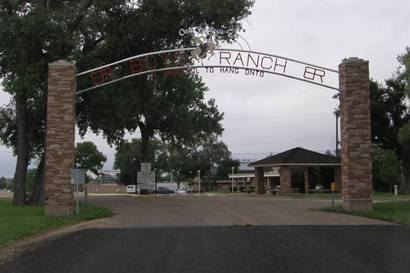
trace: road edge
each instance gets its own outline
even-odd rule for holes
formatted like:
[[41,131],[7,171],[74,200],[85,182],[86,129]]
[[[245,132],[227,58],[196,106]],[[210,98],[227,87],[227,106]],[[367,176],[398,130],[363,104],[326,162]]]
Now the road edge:
[[56,239],[62,236],[75,232],[87,229],[92,229],[97,228],[103,225],[110,217],[103,217],[105,218],[96,219],[83,222],[71,225],[65,226],[55,229],[41,232],[37,234],[26,237],[9,243],[3,246],[0,246],[0,265],[4,264],[14,259],[18,256],[23,252],[34,249],[46,242],[52,240]]

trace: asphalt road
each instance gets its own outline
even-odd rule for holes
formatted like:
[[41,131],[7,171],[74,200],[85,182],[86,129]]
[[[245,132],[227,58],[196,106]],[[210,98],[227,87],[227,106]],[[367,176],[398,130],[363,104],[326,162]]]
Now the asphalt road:
[[[50,272],[56,273],[75,272],[82,273],[171,272],[186,273],[196,272],[308,272],[317,273],[326,272],[379,273],[410,272],[410,226],[389,225],[376,221],[342,215],[337,215],[339,223],[334,223],[334,215],[309,210],[329,204],[323,201],[290,200],[244,197],[170,197],[142,198],[126,197],[91,198],[93,203],[112,206],[118,214],[97,228],[78,231],[41,244],[35,248],[24,252],[12,261],[0,266],[0,273],[31,272],[35,273]],[[263,217],[278,218],[262,221]],[[309,216],[314,218],[308,221]]]

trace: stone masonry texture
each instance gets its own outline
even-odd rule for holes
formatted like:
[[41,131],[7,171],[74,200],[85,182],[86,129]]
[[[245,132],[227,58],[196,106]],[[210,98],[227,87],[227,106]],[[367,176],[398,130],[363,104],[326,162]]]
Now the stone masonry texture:
[[305,193],[309,193],[309,168],[307,167],[305,168],[304,169],[304,181]]
[[46,202],[45,213],[49,215],[68,215],[72,213],[73,194],[70,182],[70,171],[74,166],[75,117],[75,112],[76,70],[75,65],[64,61],[60,61],[49,64],[48,87],[47,110],[46,154],[45,183],[45,194]]
[[265,194],[266,191],[265,186],[264,172],[264,168],[262,167],[259,167],[255,168],[255,183],[256,189],[255,189],[257,194]]
[[291,167],[287,166],[280,166],[280,171],[279,169],[280,175],[280,193],[283,194],[287,194],[292,193],[291,184]]
[[341,127],[342,188],[343,200],[343,205],[344,209],[354,211],[361,211],[372,210],[372,172],[371,149],[371,132],[370,109],[369,78],[369,62],[356,58],[350,58],[343,61],[339,66]]

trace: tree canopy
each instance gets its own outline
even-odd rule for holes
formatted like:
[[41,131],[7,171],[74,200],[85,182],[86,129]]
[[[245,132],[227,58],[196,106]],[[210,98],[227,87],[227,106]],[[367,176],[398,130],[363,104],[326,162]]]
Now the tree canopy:
[[397,184],[398,180],[398,178],[401,172],[400,167],[400,161],[396,153],[392,150],[386,150],[383,152],[380,173],[382,180],[387,184],[391,186],[392,185]]
[[[198,169],[202,175],[208,178],[209,184],[216,179],[227,179],[232,170],[233,166],[236,173],[240,164],[239,161],[232,159],[231,153],[225,143],[218,141],[216,137],[211,137],[204,142],[198,143],[194,146],[188,146],[171,144],[167,144],[158,139],[152,139],[150,145],[149,158],[152,163],[153,170],[157,171],[158,176],[172,173],[177,182],[196,177]],[[120,179],[123,184],[135,184],[137,181],[137,173],[140,169],[140,164],[142,161],[142,139],[133,139],[130,141],[123,141],[116,149],[114,168],[121,171]]]
[[[180,38],[177,34],[180,28],[186,29],[196,27],[213,34],[221,40],[232,41],[241,27],[241,20],[250,14],[253,0],[225,0],[221,1],[189,0],[185,1],[171,0],[166,1],[138,0],[107,1],[75,0],[77,1],[0,1],[0,76],[6,91],[12,95],[13,103],[2,110],[7,112],[0,121],[2,125],[7,123],[7,128],[0,133],[3,143],[13,148],[17,156],[17,162],[15,175],[14,204],[26,204],[26,191],[25,187],[28,164],[33,157],[44,158],[44,142],[47,76],[47,64],[60,59],[75,60],[80,70],[97,66],[101,64],[160,48],[182,45],[189,42],[191,37]],[[117,86],[108,96],[112,99],[121,90],[121,97],[109,106],[114,110],[101,116],[102,123],[92,119],[93,115],[88,111],[82,111],[82,105],[91,106],[86,97],[79,99],[79,125],[83,133],[88,125],[103,131],[109,137],[116,140],[121,139],[123,130],[147,129],[143,136],[145,141],[160,131],[164,137],[184,138],[175,131],[175,126],[166,127],[158,124],[158,119],[145,119],[163,103],[149,103],[149,112],[137,106],[143,102],[144,97],[151,97],[147,90],[153,91],[153,82],[146,79]],[[197,125],[211,121],[215,125],[222,116],[216,110],[215,102],[209,101],[191,105],[203,118]],[[117,114],[122,107],[135,112],[127,119]],[[37,181],[41,182],[44,163],[41,159],[38,170]],[[105,103],[92,110],[99,112],[103,109],[107,112]],[[198,79],[188,77],[180,85],[190,80],[198,84]],[[159,90],[164,90],[160,82],[155,82]],[[212,131],[217,133],[220,128],[216,126]],[[111,117],[118,117],[113,124]],[[200,91],[203,87],[195,85]],[[84,118],[81,114],[91,116]],[[175,114],[173,118],[181,118]],[[44,188],[39,185],[38,190]]]
[[[211,134],[222,134],[222,128],[220,122],[224,116],[218,111],[214,100],[204,101],[204,93],[208,90],[199,77],[183,72],[171,76],[167,73],[159,73],[145,77],[132,78],[118,83],[114,86],[108,86],[100,90],[82,95],[78,108],[78,123],[81,134],[85,134],[89,128],[95,133],[102,132],[107,138],[110,143],[119,143],[126,131],[134,132],[138,129],[141,134],[142,142],[142,156],[148,156],[149,139],[156,136],[165,141],[183,143],[188,145],[192,142],[199,141]],[[231,42],[236,38],[237,32],[242,29],[241,20],[250,14],[253,1],[245,0],[236,1],[230,0],[221,1],[139,1],[138,9],[129,9],[113,15],[107,13],[107,24],[101,27],[106,39],[88,58],[82,58],[77,65],[83,69],[90,68],[90,64],[96,65],[96,59],[102,64],[143,53],[185,46],[190,48],[194,45],[192,33],[182,37],[179,33],[181,29],[195,28],[204,33],[222,41]],[[102,107],[103,111],[96,111]]]
[[77,143],[75,151],[75,156],[76,168],[83,169],[91,172],[96,175],[98,175],[98,171],[102,169],[107,159],[105,155],[97,149],[97,146],[93,142],[88,141],[80,143]]

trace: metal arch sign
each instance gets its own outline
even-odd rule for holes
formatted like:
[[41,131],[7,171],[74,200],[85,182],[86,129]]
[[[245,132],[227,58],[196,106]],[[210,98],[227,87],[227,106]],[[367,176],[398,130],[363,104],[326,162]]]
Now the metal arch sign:
[[76,92],[76,95],[132,77],[151,74],[155,77],[158,73],[162,73],[166,77],[173,76],[183,72],[194,73],[199,73],[201,68],[206,73],[237,74],[242,74],[246,76],[259,77],[263,77],[267,74],[277,75],[317,85],[339,91],[337,84],[339,73],[337,70],[275,55],[253,51],[233,49],[222,49],[216,48],[201,50],[197,48],[182,48],[153,52],[139,55],[109,64],[77,74],[78,85],[81,89]]

